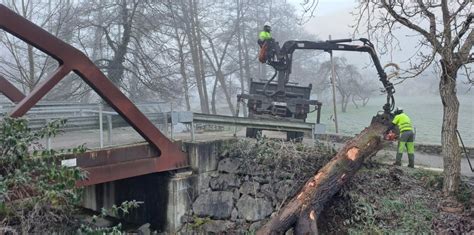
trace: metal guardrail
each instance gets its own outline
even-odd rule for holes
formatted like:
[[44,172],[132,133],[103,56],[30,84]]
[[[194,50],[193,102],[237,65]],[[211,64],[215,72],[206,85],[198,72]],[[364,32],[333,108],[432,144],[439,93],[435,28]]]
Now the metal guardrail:
[[[53,102],[46,102],[44,103],[40,103],[36,105],[28,111],[27,115],[32,116],[30,115],[49,114],[58,114],[62,113],[67,114],[72,114],[76,117],[79,113],[83,117],[82,112],[89,110],[93,110],[97,113],[101,105],[102,106],[107,109],[112,109],[106,105],[95,103],[75,103]],[[169,106],[169,103],[165,102],[151,102],[147,103],[142,103],[136,104],[139,110],[146,112],[164,112],[163,108]],[[16,106],[9,103],[0,103],[0,113],[6,114]]]
[[310,123],[300,122],[291,122],[287,120],[267,119],[257,119],[242,117],[238,117],[218,115],[203,114],[199,113],[193,113],[193,123],[202,123],[217,124],[237,126],[243,126],[253,128],[263,129],[267,130],[284,131],[313,131],[314,124]]
[[[117,112],[103,110],[106,108],[110,110],[108,106],[102,104],[92,103],[75,103],[53,102],[47,102],[38,104],[29,111],[25,117],[29,122],[29,127],[34,130],[40,129],[53,120],[62,119],[66,119],[67,121],[62,131],[95,130],[99,129],[100,148],[104,147],[104,125],[107,127],[108,139],[109,144],[112,140],[112,128],[130,126]],[[168,117],[162,109],[170,105],[166,102],[150,102],[135,105],[154,123],[159,129],[165,129],[164,132],[167,133]],[[14,106],[10,103],[0,103],[0,118],[8,113]],[[51,140],[47,139],[46,146],[49,150],[51,147]]]
[[325,132],[325,126],[322,124],[315,124],[303,122],[298,122],[281,119],[256,119],[252,118],[217,115],[187,112],[172,112],[170,121],[172,124],[181,123],[191,125],[191,137],[193,141],[195,140],[194,133],[194,124],[200,123],[201,124],[208,124],[221,125],[234,126],[234,134],[236,136],[237,126],[255,128],[264,130],[283,131],[292,131],[311,132],[313,137],[316,133],[320,134]]
[[[146,103],[137,105],[152,123],[159,126],[158,128],[168,136],[169,133],[173,139],[173,126],[179,123],[190,126],[192,140],[195,141],[195,124],[209,124],[227,126],[234,126],[234,136],[238,127],[248,127],[266,130],[285,131],[317,132],[318,124],[302,122],[298,122],[282,119],[256,119],[252,118],[216,115],[188,112],[163,112],[161,107],[157,106],[164,103]],[[63,118],[68,120],[62,130],[67,131],[91,130],[98,129],[100,137],[100,146],[104,147],[104,125],[107,132],[108,142],[112,141],[112,129],[130,125],[114,111],[105,111],[103,105],[99,104],[75,104],[60,103],[56,104],[44,104],[38,105],[29,111],[26,117],[29,121],[29,125],[31,129],[38,129],[44,126],[52,120]],[[169,127],[172,132],[167,132]]]

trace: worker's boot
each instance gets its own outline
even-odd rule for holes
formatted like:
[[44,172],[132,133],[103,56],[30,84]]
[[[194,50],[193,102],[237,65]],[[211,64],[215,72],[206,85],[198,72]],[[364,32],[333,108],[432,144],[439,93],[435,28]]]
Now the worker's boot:
[[408,158],[409,162],[408,167],[413,168],[414,168],[414,154],[408,154]]
[[397,153],[396,158],[396,160],[394,164],[392,165],[401,166],[401,162],[402,156],[403,153]]

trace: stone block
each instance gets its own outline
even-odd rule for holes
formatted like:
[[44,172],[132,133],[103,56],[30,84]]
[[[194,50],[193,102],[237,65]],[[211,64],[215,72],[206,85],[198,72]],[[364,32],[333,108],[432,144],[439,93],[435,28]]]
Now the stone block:
[[292,192],[294,191],[295,181],[291,180],[284,180],[277,183],[276,182],[275,188],[277,193],[276,194],[277,200],[281,201],[291,196]]
[[233,188],[241,186],[240,185],[240,180],[238,176],[234,174],[221,174],[217,177],[213,178],[210,179],[210,186],[212,190],[221,190],[219,191],[229,190]]
[[267,200],[263,198],[255,198],[247,195],[243,195],[238,201],[236,206],[241,218],[243,218],[248,221],[257,221],[261,220],[265,218],[271,214],[273,210],[272,203]]
[[237,158],[225,158],[221,160],[220,160],[218,164],[218,170],[219,172],[234,173],[238,173],[238,170],[241,164],[241,160]]
[[225,191],[212,191],[214,192],[209,192],[199,195],[195,201],[192,206],[194,212],[197,216],[204,217],[210,217],[214,219],[230,219],[234,203],[233,202],[233,193]]
[[274,197],[275,199],[275,195],[273,187],[271,184],[264,184],[263,186],[262,184],[261,191],[260,189],[261,193],[262,193],[266,196],[273,199]]
[[235,225],[233,222],[222,220],[211,220],[203,225],[202,229],[207,233],[205,234],[213,233],[222,234],[226,234],[227,231],[235,227]]
[[259,183],[255,182],[244,182],[239,189],[240,193],[244,194],[251,195],[255,196],[257,193],[260,187]]
[[198,192],[199,194],[204,192],[211,191],[210,184],[210,182],[214,174],[213,172],[208,172],[204,173],[198,174],[198,182],[197,186]]

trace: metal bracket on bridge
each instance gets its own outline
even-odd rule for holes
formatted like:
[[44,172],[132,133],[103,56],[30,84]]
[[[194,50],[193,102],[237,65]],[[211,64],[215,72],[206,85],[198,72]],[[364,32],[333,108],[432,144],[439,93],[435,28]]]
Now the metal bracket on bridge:
[[[181,150],[180,146],[172,142],[158,130],[142,112],[107,78],[94,64],[85,54],[46,31],[9,9],[5,6],[0,4],[0,28],[47,54],[59,62],[59,66],[54,72],[23,99],[19,96],[11,96],[17,100],[21,100],[13,109],[9,115],[13,117],[20,117],[27,113],[31,108],[53,88],[69,73],[73,72],[78,75],[118,113],[147,141],[156,148],[161,160],[161,166],[155,166],[156,169],[165,170],[169,170],[176,169],[188,164],[187,158]],[[153,172],[142,172],[145,174]],[[1,92],[6,92],[3,88]]]

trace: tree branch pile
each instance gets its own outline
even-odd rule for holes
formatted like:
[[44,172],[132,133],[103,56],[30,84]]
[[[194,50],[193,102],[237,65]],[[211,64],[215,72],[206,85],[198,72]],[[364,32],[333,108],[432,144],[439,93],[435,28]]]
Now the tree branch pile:
[[385,125],[375,122],[365,129],[359,134],[351,140],[347,142],[344,146],[331,161],[318,171],[316,175],[307,180],[304,186],[296,196],[261,228],[256,234],[281,234],[293,227],[295,228],[295,234],[316,234],[317,230],[316,221],[323,209],[325,204],[360,168],[365,159],[377,153],[382,147],[382,142],[381,137],[387,129]]

